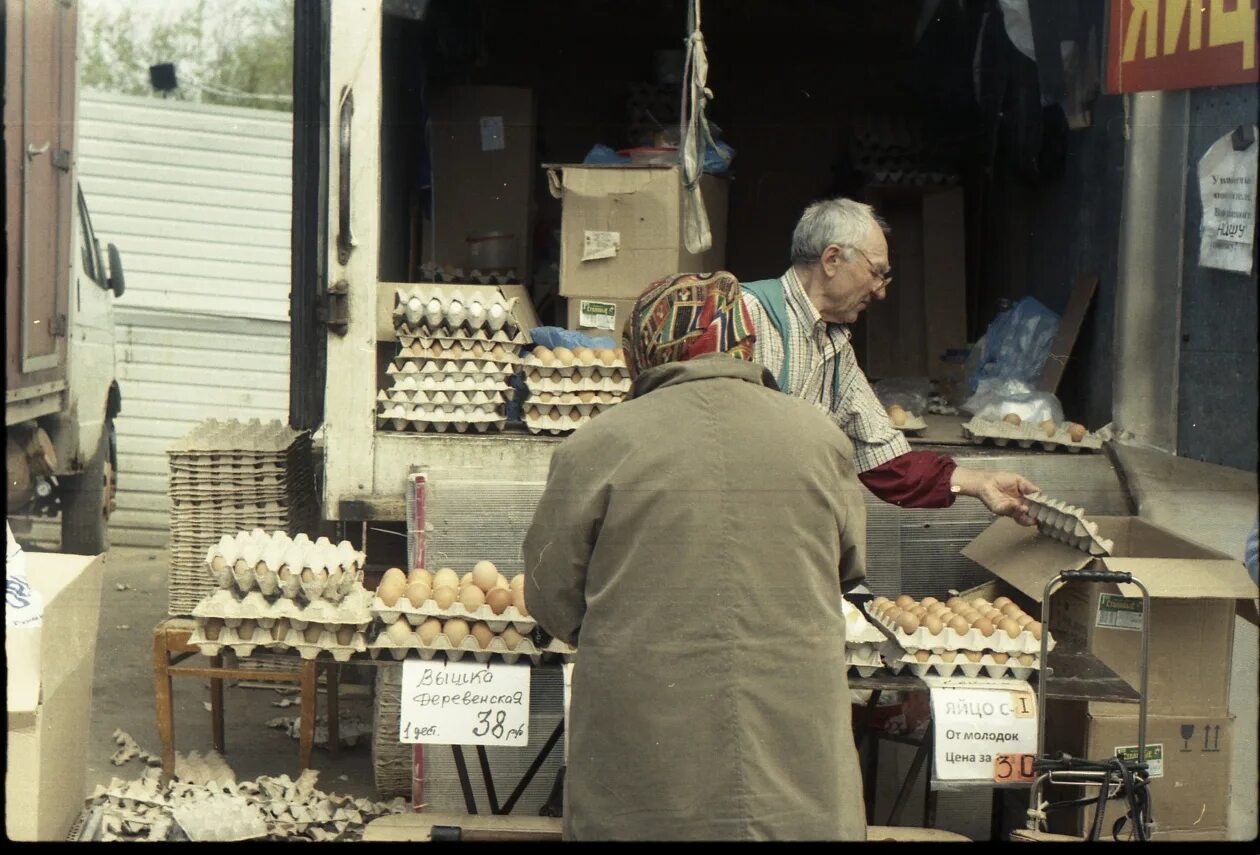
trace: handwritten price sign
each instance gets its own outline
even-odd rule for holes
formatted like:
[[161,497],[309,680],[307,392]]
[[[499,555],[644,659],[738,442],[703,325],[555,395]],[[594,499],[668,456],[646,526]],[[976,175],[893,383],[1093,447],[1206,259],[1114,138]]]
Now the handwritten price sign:
[[1034,779],[1033,761],[1035,757],[1031,754],[998,754],[994,759],[994,770],[993,779],[995,783],[1003,784],[1020,783],[1031,783]]
[[524,664],[508,664],[492,660],[485,664],[473,662],[452,662],[440,656],[431,660],[405,659],[403,665],[399,740],[404,743],[526,746],[528,742],[530,667]]

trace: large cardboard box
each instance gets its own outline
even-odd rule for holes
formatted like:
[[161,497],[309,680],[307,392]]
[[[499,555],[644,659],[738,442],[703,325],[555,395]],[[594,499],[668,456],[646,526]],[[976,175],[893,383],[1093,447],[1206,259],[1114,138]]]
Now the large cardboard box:
[[497,86],[453,86],[434,91],[430,100],[431,158],[433,209],[423,237],[423,257],[427,262],[470,269],[468,236],[481,233],[498,232],[512,234],[516,248],[516,275],[526,280],[530,275],[531,224],[535,173],[535,99],[531,89]]
[[[1094,517],[1101,535],[1114,541],[1114,555],[1097,559],[1006,518],[998,519],[967,546],[962,552],[1034,602],[1040,604],[1046,583],[1062,570],[1087,568],[1129,572],[1149,589],[1152,601],[1149,659],[1149,711],[1161,715],[1215,714],[1227,709],[1235,611],[1255,624],[1257,587],[1240,562],[1136,517]],[[1050,628],[1057,642],[1068,650],[1087,650],[1134,687],[1139,688],[1141,624],[1140,590],[1133,584],[1069,583],[1052,596]],[[1131,714],[1130,705],[1095,705],[1094,711]]]
[[699,183],[713,238],[711,250],[695,256],[687,251],[683,237],[683,190],[678,166],[652,164],[604,165],[545,165],[552,195],[562,200],[560,294],[632,300],[655,281],[679,272],[710,272],[724,268],[725,254],[728,188],[725,180],[706,173]]
[[613,338],[620,348],[623,333],[628,318],[636,299],[615,300],[603,297],[568,296],[567,328],[594,336],[607,336]]
[[[26,553],[28,579],[45,600],[38,673],[38,689],[29,693],[32,703],[9,706],[5,801],[6,832],[11,840],[63,840],[83,807],[85,796],[86,754],[90,728],[91,692],[100,604],[102,557],[51,553]],[[20,654],[6,642],[6,656]],[[8,679],[14,679],[14,668],[8,669]]]

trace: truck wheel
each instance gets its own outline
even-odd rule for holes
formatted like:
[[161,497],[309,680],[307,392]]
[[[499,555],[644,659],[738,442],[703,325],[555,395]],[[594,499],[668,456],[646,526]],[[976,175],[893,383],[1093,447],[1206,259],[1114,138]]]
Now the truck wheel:
[[107,522],[109,475],[110,454],[114,429],[113,421],[109,420],[105,424],[98,447],[82,474],[62,479],[62,551],[76,554],[93,555],[105,552],[109,547]]

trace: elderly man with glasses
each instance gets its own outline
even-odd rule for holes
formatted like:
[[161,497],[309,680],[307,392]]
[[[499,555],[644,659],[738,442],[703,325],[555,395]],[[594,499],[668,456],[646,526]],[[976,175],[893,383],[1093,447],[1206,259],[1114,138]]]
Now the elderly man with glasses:
[[895,505],[914,508],[951,506],[957,494],[979,498],[994,514],[1010,516],[1026,526],[1034,522],[1022,497],[1039,489],[1017,473],[959,468],[951,457],[924,451],[912,452],[906,439],[892,424],[857,363],[848,328],[874,300],[882,300],[893,278],[888,260],[887,227],[870,206],[839,197],[815,203],[806,209],[793,232],[790,267],[780,278],[742,284],[744,301],[757,333],[753,357],[772,372],[781,390],[822,408],[852,441],[860,480],[876,496]]

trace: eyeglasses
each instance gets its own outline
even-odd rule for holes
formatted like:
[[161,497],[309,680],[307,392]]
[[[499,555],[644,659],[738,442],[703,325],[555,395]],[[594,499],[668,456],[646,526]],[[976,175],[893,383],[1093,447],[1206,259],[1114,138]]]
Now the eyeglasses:
[[861,255],[867,264],[871,274],[880,280],[881,284],[881,288],[886,288],[892,283],[892,272],[890,268],[882,272],[877,270],[867,254],[857,247],[850,247]]

